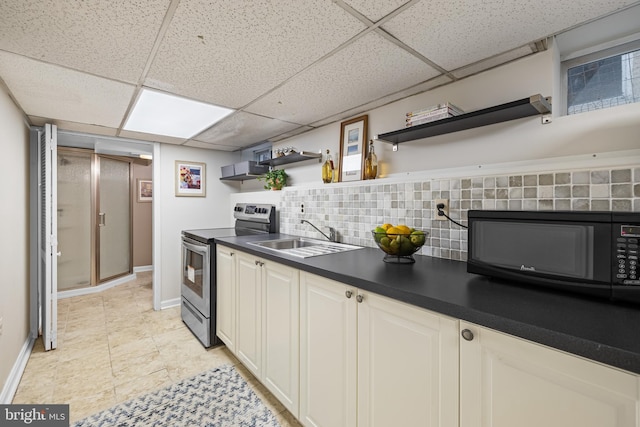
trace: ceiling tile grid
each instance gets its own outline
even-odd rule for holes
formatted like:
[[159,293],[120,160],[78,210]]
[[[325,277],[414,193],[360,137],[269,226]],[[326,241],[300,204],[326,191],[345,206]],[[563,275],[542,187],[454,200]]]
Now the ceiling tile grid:
[[365,0],[344,0],[344,3],[348,4],[348,5],[361,13],[373,22],[377,22],[381,19],[410,1],[406,0],[381,0],[377,1]]
[[0,74],[23,110],[29,115],[109,127],[118,128],[133,95],[135,86],[125,84],[34,60],[6,52],[0,51]]
[[271,1],[239,0],[220,2],[201,0],[183,0],[176,11],[170,26],[149,72],[146,85],[185,96],[233,108],[239,108],[272,89],[347,41],[365,28],[364,24],[330,1],[300,0],[293,2],[286,0]]
[[[282,86],[248,107],[247,111],[270,116],[297,123],[309,123],[317,121],[336,112],[344,111],[378,98],[435,77],[439,72],[375,33],[371,32],[330,57],[299,74]],[[301,97],[300,93],[305,93],[306,97]]]
[[1,0],[0,5],[0,49],[16,53],[47,62],[130,83],[137,83],[143,71],[169,4],[170,0],[111,0],[107,1],[33,0]]

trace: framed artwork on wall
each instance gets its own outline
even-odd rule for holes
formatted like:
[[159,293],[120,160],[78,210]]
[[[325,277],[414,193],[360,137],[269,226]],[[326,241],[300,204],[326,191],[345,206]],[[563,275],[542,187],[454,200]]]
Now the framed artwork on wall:
[[364,163],[366,148],[368,121],[368,115],[364,115],[341,123],[339,163],[339,180],[344,182],[349,181],[363,180]]
[[206,181],[205,183],[206,169],[205,163],[182,161],[175,161],[175,196],[201,197],[205,197]]
[[137,182],[137,202],[151,202],[152,200],[153,193],[152,180],[138,179]]

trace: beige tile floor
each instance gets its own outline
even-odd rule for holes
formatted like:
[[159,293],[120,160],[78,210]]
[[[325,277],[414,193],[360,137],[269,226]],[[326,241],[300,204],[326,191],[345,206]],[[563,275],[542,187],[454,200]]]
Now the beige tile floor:
[[137,274],[137,279],[98,294],[88,295],[58,300],[58,348],[45,353],[41,340],[36,341],[13,401],[17,404],[65,403],[70,405],[71,422],[75,421],[129,399],[171,384],[222,364],[232,363],[274,414],[283,427],[301,426],[293,417],[238,361],[224,346],[206,350],[181,321],[179,307],[158,311],[153,311],[152,300],[151,271]]

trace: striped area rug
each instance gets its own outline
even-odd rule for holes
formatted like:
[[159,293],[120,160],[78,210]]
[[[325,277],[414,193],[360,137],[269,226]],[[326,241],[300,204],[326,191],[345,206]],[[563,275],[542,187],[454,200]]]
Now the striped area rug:
[[232,365],[225,365],[181,381],[168,387],[125,402],[76,422],[73,427],[98,427],[117,426],[121,427],[160,426],[178,427],[183,426],[225,426],[281,427],[272,413],[262,402]]

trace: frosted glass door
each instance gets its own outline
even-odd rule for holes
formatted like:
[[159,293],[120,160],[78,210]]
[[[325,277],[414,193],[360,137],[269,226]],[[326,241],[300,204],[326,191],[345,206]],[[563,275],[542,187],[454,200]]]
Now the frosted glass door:
[[58,171],[57,175],[58,191],[57,199],[58,203],[57,213],[58,219],[58,251],[59,251],[57,276],[59,290],[67,290],[80,287],[90,286],[91,280],[92,247],[91,228],[92,207],[91,202],[91,171],[92,153],[58,148]]
[[131,244],[130,183],[130,163],[105,157],[99,157],[98,210],[97,219],[99,240],[98,276],[99,282],[122,275],[131,273]]

